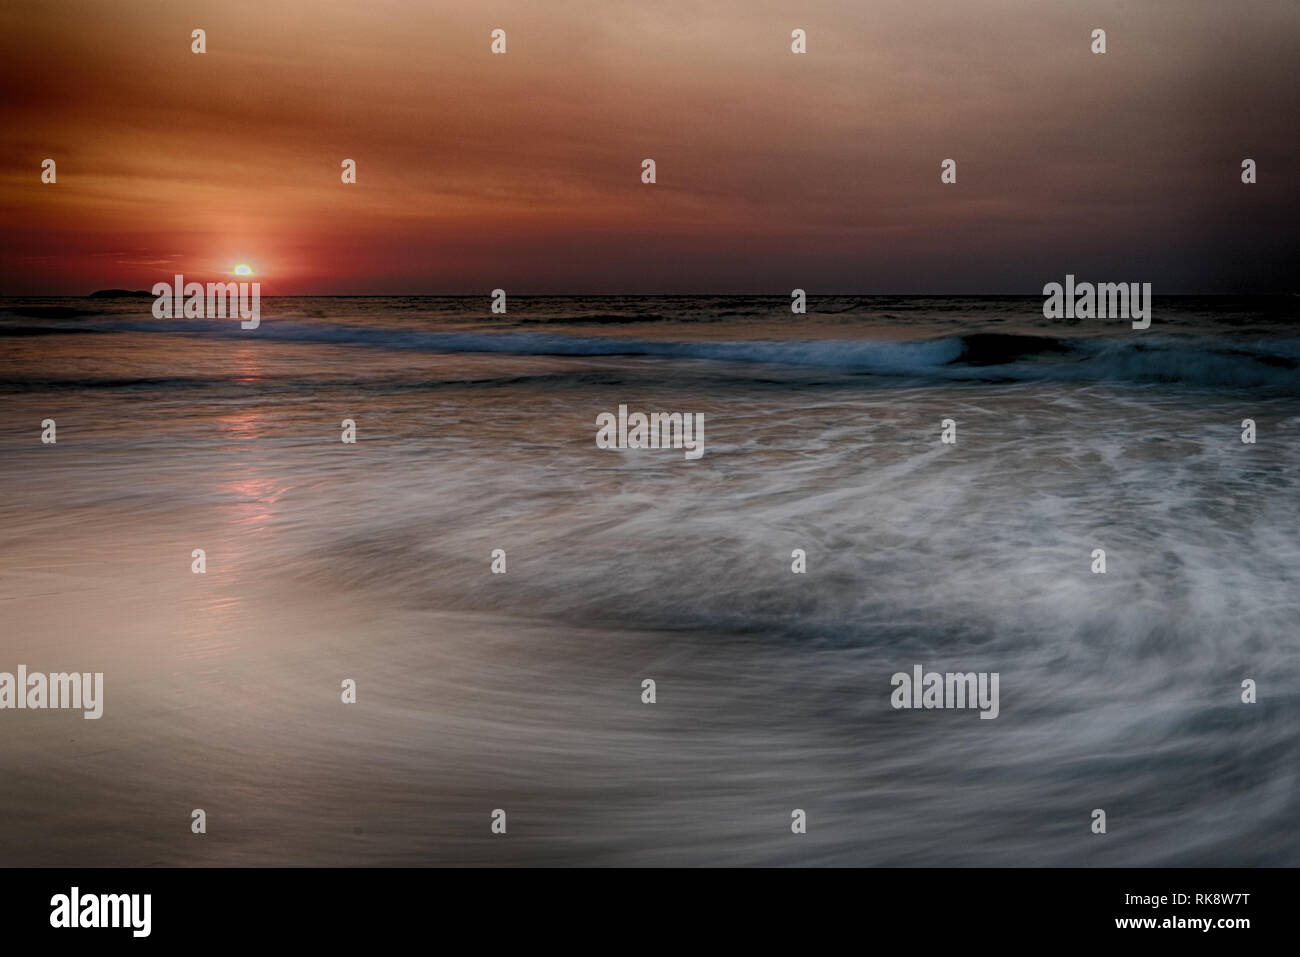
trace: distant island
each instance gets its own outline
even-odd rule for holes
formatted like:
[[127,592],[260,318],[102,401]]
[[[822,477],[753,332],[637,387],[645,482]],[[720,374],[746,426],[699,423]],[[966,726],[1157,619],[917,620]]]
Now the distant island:
[[107,289],[105,290],[98,290],[90,294],[89,298],[135,298],[139,297],[154,298],[151,292],[140,290]]

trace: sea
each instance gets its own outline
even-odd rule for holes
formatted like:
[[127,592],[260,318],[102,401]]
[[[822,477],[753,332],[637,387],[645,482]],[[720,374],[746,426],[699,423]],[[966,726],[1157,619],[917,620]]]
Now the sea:
[[[103,717],[87,721],[79,710],[0,708],[0,860],[24,865],[1089,866],[1294,866],[1300,863],[1300,342],[1296,297],[1155,297],[1149,330],[1122,319],[1044,319],[1042,297],[809,296],[806,314],[792,314],[789,296],[512,296],[503,315],[483,297],[263,298],[257,330],[229,320],[153,319],[151,298],[0,298],[0,671],[103,673]],[[703,415],[704,453],[598,446],[598,418],[620,410]],[[1001,699],[995,720],[971,708],[895,708],[894,675],[924,672],[998,674]]]

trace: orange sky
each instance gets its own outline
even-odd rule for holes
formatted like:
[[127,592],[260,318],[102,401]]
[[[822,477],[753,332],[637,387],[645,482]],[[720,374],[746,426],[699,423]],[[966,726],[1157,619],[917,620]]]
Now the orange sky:
[[[1041,0],[844,0],[840,2],[537,2],[277,0],[169,3],[158,0],[56,0],[3,6],[0,72],[6,92],[0,158],[0,294],[79,294],[108,285],[144,288],[179,271],[197,281],[222,277],[239,261],[253,264],[265,294],[557,292],[833,292],[1036,292],[1067,272],[1109,280],[1153,281],[1157,291],[1287,291],[1296,257],[1299,4],[1293,0],[1045,2]],[[1259,161],[1259,184],[1240,184],[1241,158]],[[939,183],[939,162],[958,159],[958,184]],[[1089,33],[1104,26],[1110,52],[1091,55]],[[808,54],[790,53],[792,28],[808,31]],[[341,159],[358,161],[357,185],[340,183]],[[640,183],[642,158],[657,160],[658,184]],[[44,157],[57,159],[58,184],[39,182]],[[506,29],[508,53],[491,55],[489,33]],[[190,31],[206,29],[208,53],[192,55]]]

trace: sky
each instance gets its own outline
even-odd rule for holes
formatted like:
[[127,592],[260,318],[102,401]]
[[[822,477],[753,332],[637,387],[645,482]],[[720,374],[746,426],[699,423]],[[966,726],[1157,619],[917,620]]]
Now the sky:
[[[1083,280],[1152,282],[1155,293],[1296,292],[1300,14],[1297,0],[712,0],[446,0],[197,0],[6,0],[0,11],[0,295],[79,295],[104,287],[145,288],[181,272],[189,281],[227,280],[236,262],[251,265],[265,295],[319,294],[654,293],[1037,293],[1069,272]],[[1257,184],[1241,183],[1242,159],[1258,162]],[[940,163],[956,159],[957,183],[940,183]],[[790,52],[794,28],[807,31],[807,54]],[[1091,53],[1093,29],[1106,29],[1107,53]],[[642,159],[655,159],[657,183],[641,183]],[[490,32],[506,30],[506,54],[492,54]],[[41,183],[43,159],[57,161],[57,183]],[[342,160],[356,160],[357,183],[341,183]],[[207,53],[191,53],[193,29],[205,29]]]

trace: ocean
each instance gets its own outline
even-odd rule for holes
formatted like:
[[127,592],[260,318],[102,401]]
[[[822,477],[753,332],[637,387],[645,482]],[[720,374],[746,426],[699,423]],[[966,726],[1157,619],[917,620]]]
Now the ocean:
[[[0,709],[0,854],[10,865],[494,865],[1263,866],[1300,864],[1300,344],[1295,299],[1156,297],[1148,331],[1114,319],[1045,320],[1040,297],[809,297],[807,315],[792,315],[788,297],[511,297],[502,316],[482,297],[263,298],[256,331],[222,320],[153,320],[150,299],[0,299],[0,670],[103,673],[103,712]],[[705,452],[597,447],[597,417],[620,410],[703,414]],[[892,675],[924,671],[999,674],[1000,710],[894,708]]]

